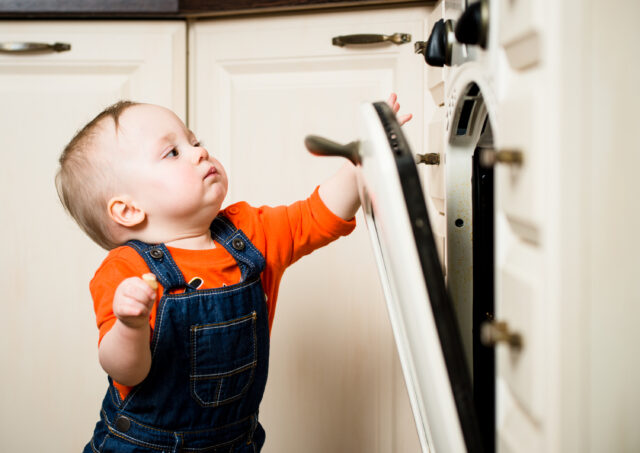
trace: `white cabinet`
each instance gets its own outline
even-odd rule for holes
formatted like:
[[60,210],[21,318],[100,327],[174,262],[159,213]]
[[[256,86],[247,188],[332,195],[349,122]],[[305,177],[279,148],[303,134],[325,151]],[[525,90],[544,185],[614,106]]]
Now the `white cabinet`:
[[[498,41],[507,56],[509,75],[499,104],[497,147],[522,151],[522,167],[497,169],[498,210],[505,216],[510,238],[497,239],[506,256],[498,276],[497,317],[505,319],[513,330],[522,334],[524,348],[517,354],[502,347],[498,357],[498,410],[501,415],[498,425],[498,452],[639,451],[640,432],[637,428],[640,368],[635,349],[640,338],[638,329],[640,290],[637,275],[640,247],[636,236],[640,223],[637,199],[640,192],[637,174],[640,161],[637,121],[636,83],[640,76],[639,60],[628,57],[635,53],[640,32],[635,23],[640,5],[633,1],[565,1],[501,0]],[[618,40],[613,30],[626,30],[625,40]]]
[[[405,130],[414,149],[422,149],[431,103],[425,112],[423,62],[413,52],[413,44],[337,47],[330,44],[333,36],[361,33],[410,33],[413,41],[424,40],[429,7],[252,18],[192,21],[188,42],[185,21],[10,21],[0,23],[0,42],[63,42],[71,45],[70,52],[30,54],[0,54],[0,125],[4,162],[0,168],[2,219],[0,230],[7,244],[0,259],[1,283],[6,293],[0,306],[0,328],[7,340],[0,346],[3,409],[0,420],[8,435],[0,439],[0,451],[78,451],[89,440],[107,382],[97,360],[97,333],[88,284],[105,252],[90,241],[64,212],[55,193],[54,180],[59,154],[75,132],[106,106],[122,98],[165,105],[187,121],[187,92],[189,96],[188,124],[222,160],[231,176],[229,204],[243,198],[255,205],[287,203],[306,196],[343,163],[338,160],[311,157],[303,147],[304,135],[314,133],[346,142],[357,138],[357,108],[361,102],[386,99],[391,91],[398,92],[403,111],[415,114]],[[312,451],[413,452],[420,448],[363,219],[358,216],[359,228],[349,237],[296,263],[283,280],[273,335],[270,376],[261,416],[269,435],[265,451]]]
[[551,145],[546,120],[552,113],[548,112],[544,99],[549,93],[543,82],[543,78],[538,68],[522,73],[512,75],[512,83],[508,86],[504,100],[497,108],[497,114],[501,126],[500,133],[500,148],[510,150],[516,150],[522,153],[523,165],[498,167],[498,186],[497,190],[500,195],[500,207],[509,222],[509,226],[520,239],[536,244],[540,243],[547,216],[545,201],[549,184],[548,171],[549,163],[553,161],[552,157],[546,156]]
[[88,283],[105,253],[85,236],[62,209],[55,192],[54,179],[60,153],[75,132],[107,105],[123,98],[165,105],[184,117],[186,109],[185,81],[186,27],[183,22],[72,22],[0,22],[0,42],[63,42],[72,45],[69,52],[36,54],[0,54],[0,125],[3,162],[0,168],[0,205],[3,209],[0,234],[5,239],[0,259],[0,286],[3,290],[0,306],[0,329],[4,339],[0,344],[0,382],[0,423],[2,427],[1,451],[80,451],[89,438],[99,415],[99,406],[107,381],[97,361],[97,333]]
[[[404,127],[414,151],[424,148],[425,122],[436,106],[424,103],[424,61],[413,53],[413,44],[340,47],[331,45],[334,36],[362,33],[410,33],[413,41],[424,40],[429,7],[283,16],[267,18],[197,21],[190,30],[189,95],[189,125],[225,165],[230,176],[229,203],[244,199],[255,205],[289,203],[305,196],[343,164],[342,160],[313,157],[304,149],[304,135],[319,134],[344,143],[357,138],[357,110],[360,103],[386,99],[391,91],[398,92],[402,112],[412,112],[415,118]],[[260,415],[267,432],[266,452],[381,452],[416,452],[420,449],[373,258],[363,218],[358,214],[358,227],[352,235],[301,260],[284,274],[273,331],[269,380]]]

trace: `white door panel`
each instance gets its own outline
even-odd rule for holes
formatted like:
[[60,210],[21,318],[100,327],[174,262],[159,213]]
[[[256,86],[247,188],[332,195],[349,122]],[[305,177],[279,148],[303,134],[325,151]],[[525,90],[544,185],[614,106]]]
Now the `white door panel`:
[[[358,104],[387,98],[392,90],[398,93],[402,112],[413,112],[414,118],[405,128],[414,150],[422,149],[425,120],[432,112],[424,112],[424,62],[413,53],[413,44],[336,47],[331,44],[333,36],[361,33],[411,33],[413,42],[424,38],[428,8],[408,8],[250,19],[198,21],[190,34],[190,127],[222,161],[231,176],[228,203],[245,200],[254,205],[289,203],[305,197],[344,163],[340,159],[314,158],[304,149],[304,136],[316,133],[345,143],[357,139]],[[398,374],[399,366],[385,304],[363,218],[357,214],[358,227],[352,235],[301,260],[286,272],[281,288],[273,331],[269,382],[260,415],[267,432],[266,452],[329,452],[414,452],[420,449],[404,383]]]
[[0,284],[4,293],[0,307],[0,327],[5,339],[0,346],[2,362],[0,398],[3,402],[0,413],[3,435],[0,439],[0,451],[78,452],[88,442],[99,415],[99,407],[107,382],[97,358],[97,330],[88,284],[106,253],[87,238],[64,211],[55,192],[54,179],[60,153],[76,131],[108,105],[122,98],[163,104],[185,116],[185,25],[180,22],[11,22],[0,22],[0,42],[65,42],[71,44],[71,51],[45,54],[0,54],[0,124],[3,164],[0,168],[0,201],[3,211],[0,233],[6,242],[0,260]]

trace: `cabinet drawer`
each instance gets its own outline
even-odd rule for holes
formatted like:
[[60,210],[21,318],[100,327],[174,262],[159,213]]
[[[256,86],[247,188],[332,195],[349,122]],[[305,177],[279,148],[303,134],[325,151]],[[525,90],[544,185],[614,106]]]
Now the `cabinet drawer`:
[[542,252],[535,246],[516,240],[509,247],[504,264],[500,266],[498,278],[498,295],[497,318],[507,323],[509,331],[520,334],[522,341],[522,347],[518,349],[504,345],[498,347],[497,354],[499,378],[503,379],[514,397],[529,415],[536,420],[542,420],[544,392],[544,338],[544,307],[542,303],[543,279]]
[[[0,343],[0,356],[3,360],[0,417],[3,421],[2,451],[81,451],[98,419],[98,408],[106,387],[105,375],[98,362],[96,343],[97,334],[88,283],[107,253],[90,240],[63,210],[53,183],[61,152],[77,130],[108,105],[122,98],[165,105],[182,117],[186,112],[186,24],[181,21],[1,21],[0,42],[66,43],[72,47],[67,52],[0,54],[0,86],[3,163],[0,173],[0,203],[6,214],[0,224],[0,234],[6,238],[0,262],[0,283],[6,303],[0,304],[0,329],[8,340]],[[31,426],[39,426],[38,435],[33,435]]]
[[421,164],[423,178],[426,191],[426,196],[431,199],[438,212],[444,214],[445,186],[445,156],[444,137],[445,131],[444,126],[445,110],[443,106],[434,112],[432,119],[428,124],[427,147],[425,152],[431,154],[439,154],[441,162],[437,165],[429,165]]
[[510,65],[516,69],[523,69],[537,65],[542,60],[542,49],[541,30],[544,20],[546,11],[544,3],[538,0],[500,0],[500,9],[499,42],[505,49]]
[[517,402],[509,389],[500,378],[497,382],[497,396],[499,407],[499,412],[502,414],[497,428],[496,451],[500,453],[537,453],[546,451],[543,437],[540,429],[540,425],[534,422]]
[[514,150],[521,153],[523,161],[521,165],[511,164],[497,164],[496,172],[498,205],[504,212],[514,232],[522,238],[535,243],[539,242],[543,221],[544,203],[547,184],[547,178],[544,170],[546,138],[548,134],[544,130],[545,113],[539,71],[534,71],[521,74],[516,74],[503,102],[497,107],[499,122],[498,137],[496,141],[497,147],[502,150]]

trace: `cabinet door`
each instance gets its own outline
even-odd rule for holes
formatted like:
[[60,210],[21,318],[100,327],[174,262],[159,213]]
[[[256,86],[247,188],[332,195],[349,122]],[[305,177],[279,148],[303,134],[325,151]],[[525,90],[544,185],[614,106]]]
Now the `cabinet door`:
[[[423,148],[426,118],[432,114],[433,106],[424,112],[424,61],[413,53],[413,43],[338,47],[331,44],[334,36],[362,33],[388,34],[410,32],[413,41],[424,39],[429,8],[418,8],[296,15],[282,17],[202,21],[195,23],[190,32],[190,127],[222,161],[231,176],[228,203],[245,200],[256,206],[286,204],[305,197],[342,165],[343,160],[312,157],[302,143],[306,134],[322,135],[344,143],[357,139],[358,104],[386,99],[392,90],[398,93],[402,112],[413,112],[414,118],[404,129],[414,150]],[[270,375],[260,415],[267,432],[266,452],[414,452],[420,450],[375,264],[363,218],[358,213],[355,233],[301,260],[286,272],[282,283],[272,335]]]
[[90,439],[107,383],[106,375],[99,366],[97,354],[97,331],[88,284],[106,252],[90,241],[63,210],[53,186],[59,155],[74,133],[107,105],[124,98],[162,104],[185,116],[186,32],[183,22],[71,22],[13,21],[0,23],[0,42],[62,42],[72,45],[69,51],[57,53],[21,54],[0,53],[0,125],[3,163],[0,167],[0,205],[3,209],[0,234],[4,239],[3,251],[0,255],[0,283],[3,293],[0,304],[0,329],[4,339],[0,344],[0,382],[0,422],[3,434],[0,438],[0,451],[34,451],[61,452],[80,451]]

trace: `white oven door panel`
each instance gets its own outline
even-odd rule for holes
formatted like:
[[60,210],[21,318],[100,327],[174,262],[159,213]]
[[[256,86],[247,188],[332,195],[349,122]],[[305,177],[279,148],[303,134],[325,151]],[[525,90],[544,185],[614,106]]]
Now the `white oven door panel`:
[[498,151],[513,151],[522,153],[523,164],[497,164],[497,188],[499,207],[505,214],[511,228],[516,235],[529,242],[539,243],[544,222],[545,198],[547,183],[544,170],[544,161],[547,135],[544,129],[544,121],[547,115],[544,108],[544,100],[540,89],[541,77],[535,70],[519,74],[512,74],[512,80],[504,98],[497,106],[498,125],[495,143]]
[[414,157],[393,114],[385,103],[362,105],[358,176],[361,199],[381,280],[423,451],[447,452],[478,451],[480,447],[479,431],[472,401],[472,390],[461,341],[450,301],[447,295],[443,277],[439,270],[441,263],[434,249],[438,241],[434,233],[422,190],[423,186],[414,163]]
[[541,34],[545,23],[550,19],[548,8],[542,0],[500,0],[499,41],[506,51],[510,65],[515,69],[523,69],[537,65],[542,60],[542,45]]

